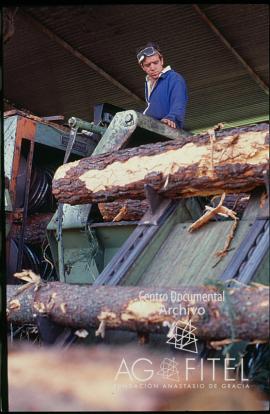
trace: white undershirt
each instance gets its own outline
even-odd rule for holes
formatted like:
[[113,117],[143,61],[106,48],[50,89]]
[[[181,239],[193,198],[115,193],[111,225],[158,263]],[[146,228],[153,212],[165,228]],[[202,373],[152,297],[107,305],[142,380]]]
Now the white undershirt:
[[171,68],[170,66],[166,66],[160,73],[158,78],[152,82],[151,78],[147,74],[146,79],[148,91],[148,98],[149,98],[156,84],[159,77],[163,74],[170,70],[171,70]]

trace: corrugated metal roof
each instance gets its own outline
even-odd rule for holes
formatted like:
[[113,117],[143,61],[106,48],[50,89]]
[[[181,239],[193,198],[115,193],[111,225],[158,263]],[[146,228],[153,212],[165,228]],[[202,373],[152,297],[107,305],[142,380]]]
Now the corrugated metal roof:
[[[190,97],[187,111],[185,127],[190,130],[202,129],[222,121],[239,124],[251,119],[266,119],[268,112],[268,96],[250,76],[242,65],[199,16],[191,5],[163,4],[136,4],[121,5],[106,5],[35,7],[20,8],[15,17],[15,33],[4,47],[4,96],[40,116],[63,114],[67,119],[71,116],[77,116],[87,120],[92,120],[94,103],[108,102],[124,108],[142,110],[143,106],[101,76],[48,37],[26,19],[22,12],[28,13],[112,76],[135,94],[144,99],[144,75],[136,61],[135,54],[136,48],[151,40],[158,42],[165,56],[165,63],[183,75],[187,82]],[[218,28],[236,50],[268,85],[269,79],[268,58],[269,9],[267,4],[202,4],[201,8]]]

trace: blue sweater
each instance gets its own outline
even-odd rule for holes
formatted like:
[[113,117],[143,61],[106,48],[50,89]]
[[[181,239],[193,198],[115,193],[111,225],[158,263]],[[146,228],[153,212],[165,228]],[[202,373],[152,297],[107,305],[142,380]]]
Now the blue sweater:
[[148,96],[148,91],[147,82],[145,82],[145,96],[148,106],[144,113],[144,114],[152,117],[158,120],[160,120],[164,118],[169,119],[175,122],[178,128],[183,128],[184,119],[186,106],[188,98],[187,93],[186,82],[182,76],[173,70],[168,70],[159,77],[155,86],[150,95],[150,99]]

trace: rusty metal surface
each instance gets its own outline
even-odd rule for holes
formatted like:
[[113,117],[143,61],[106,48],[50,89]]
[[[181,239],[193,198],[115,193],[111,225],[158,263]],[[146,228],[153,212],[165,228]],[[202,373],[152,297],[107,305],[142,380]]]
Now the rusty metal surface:
[[[136,4],[120,5],[106,5],[39,7],[28,7],[22,8],[55,33],[137,95],[143,98],[144,92],[143,88],[144,74],[138,66],[135,57],[136,48],[155,37],[165,54],[165,64],[169,64],[184,76],[187,82],[190,96],[185,127],[189,129],[203,128],[221,121],[230,122],[264,116],[268,114],[268,98],[237,60],[200,18],[189,4],[180,5],[174,4]],[[14,35],[4,47],[4,77],[6,97],[25,106],[40,116],[48,116],[61,113],[67,118],[74,115],[91,121],[94,104],[98,102],[109,102],[127,109],[143,110],[138,103],[69,53],[25,21],[19,10],[16,15]],[[264,82],[268,84],[268,52],[269,10],[267,4],[200,4],[202,9],[228,40],[236,50],[258,74]]]
[[62,125],[60,125],[45,119],[46,118],[39,117],[30,113],[21,110],[15,109],[10,109],[12,110],[5,111],[4,114],[4,119],[11,117],[15,115],[19,115],[26,118],[30,119],[39,123],[46,124],[44,125],[52,126],[65,132],[65,133],[69,132],[69,128]]

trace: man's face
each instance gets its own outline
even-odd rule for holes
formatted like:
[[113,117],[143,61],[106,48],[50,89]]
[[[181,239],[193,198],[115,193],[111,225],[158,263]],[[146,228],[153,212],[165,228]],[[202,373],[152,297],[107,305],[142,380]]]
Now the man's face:
[[145,57],[141,65],[142,68],[146,73],[149,76],[153,79],[155,80],[158,79],[159,75],[163,69],[163,59],[159,54],[155,54],[155,55],[149,57]]

